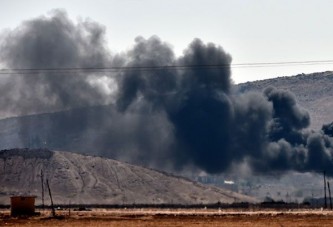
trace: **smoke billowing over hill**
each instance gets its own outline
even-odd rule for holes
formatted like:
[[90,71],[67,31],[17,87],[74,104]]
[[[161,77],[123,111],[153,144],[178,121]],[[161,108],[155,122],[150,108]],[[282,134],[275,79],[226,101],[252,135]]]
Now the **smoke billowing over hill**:
[[[105,31],[104,27],[90,20],[73,23],[63,11],[54,11],[50,16],[37,18],[23,23],[20,27],[2,34],[0,58],[2,64],[9,68],[32,69],[123,67],[132,67],[132,69],[100,73],[75,70],[71,73],[59,71],[45,70],[23,75],[12,74],[3,76],[0,81],[1,93],[0,103],[2,116],[21,115],[62,110],[95,105],[107,105],[109,109],[108,113],[95,119],[79,114],[58,125],[51,124],[44,126],[46,131],[59,128],[66,133],[73,121],[78,121],[82,131],[91,125],[98,125],[99,131],[87,136],[101,154],[111,157],[124,157],[128,160],[143,160],[147,165],[156,166],[164,165],[175,168],[194,166],[211,173],[218,173],[228,170],[234,165],[245,163],[253,171],[263,173],[292,170],[301,171],[321,171],[325,169],[333,176],[332,148],[333,144],[332,135],[309,130],[310,118],[309,114],[297,104],[295,97],[292,93],[272,87],[267,87],[263,93],[240,93],[235,90],[231,77],[230,65],[233,58],[222,47],[196,39],[192,41],[181,57],[176,57],[170,45],[155,36],[149,38],[137,37],[133,49],[121,54],[113,54],[108,51],[104,38]],[[207,65],[222,65],[226,67],[160,68],[156,70],[133,70],[136,67],[172,66],[174,65],[198,66]]]

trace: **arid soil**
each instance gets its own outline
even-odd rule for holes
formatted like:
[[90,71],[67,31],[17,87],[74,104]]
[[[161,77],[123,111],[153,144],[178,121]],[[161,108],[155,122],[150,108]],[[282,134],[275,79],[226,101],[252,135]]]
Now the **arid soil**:
[[161,210],[139,209],[127,209],[119,210],[113,209],[109,210],[101,209],[95,209],[91,211],[71,211],[70,217],[68,211],[57,211],[58,218],[50,218],[50,211],[43,211],[40,216],[25,218],[13,218],[9,216],[9,210],[4,210],[0,211],[0,226],[92,226],[120,226],[124,227],[139,226],[173,226],[171,227],[181,226],[240,226],[244,227],[249,226],[253,227],[262,226],[267,226],[271,227],[278,226],[332,226],[333,222],[333,211],[311,210],[279,211],[269,210],[262,211],[218,210],[169,210],[165,209]]

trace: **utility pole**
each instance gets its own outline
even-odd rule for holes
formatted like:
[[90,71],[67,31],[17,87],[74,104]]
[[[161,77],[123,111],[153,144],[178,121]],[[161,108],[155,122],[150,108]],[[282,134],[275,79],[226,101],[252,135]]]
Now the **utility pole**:
[[55,209],[54,208],[52,196],[49,184],[48,179],[46,181],[48,189],[51,202],[52,216],[55,217]]
[[44,211],[44,180],[43,171],[41,168],[41,180],[42,194],[42,208]]
[[326,210],[327,206],[327,202],[326,189],[326,171],[323,172],[324,176],[324,207]]
[[328,188],[330,203],[330,208],[332,211],[332,201],[331,194],[329,181],[327,181]]

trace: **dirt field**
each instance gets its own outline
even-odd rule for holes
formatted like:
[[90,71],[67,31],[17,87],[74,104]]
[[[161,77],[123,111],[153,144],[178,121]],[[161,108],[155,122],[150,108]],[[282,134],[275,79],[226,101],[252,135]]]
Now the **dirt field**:
[[137,209],[117,210],[95,209],[91,211],[71,211],[70,216],[67,211],[57,211],[58,218],[50,218],[50,211],[44,212],[39,216],[27,218],[13,218],[9,216],[9,210],[4,210],[0,211],[0,226],[78,226],[120,226],[124,227],[145,226],[170,226],[174,227],[179,226],[240,226],[244,227],[249,226],[253,227],[264,226],[272,227],[277,226],[333,226],[333,212],[329,211],[313,210],[283,211],[245,211],[201,210],[172,210],[162,209],[164,210]]

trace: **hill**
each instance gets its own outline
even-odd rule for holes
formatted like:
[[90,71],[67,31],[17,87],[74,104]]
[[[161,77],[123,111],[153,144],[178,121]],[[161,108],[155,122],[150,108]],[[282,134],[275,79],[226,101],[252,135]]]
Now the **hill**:
[[[62,204],[168,204],[192,204],[211,203],[256,202],[256,200],[250,197],[216,187],[203,185],[186,179],[150,169],[132,165],[114,160],[99,157],[87,156],[69,152],[52,151],[44,149],[36,149],[32,150],[24,149],[0,150],[0,204],[9,204],[9,195],[28,194],[38,195],[37,204],[41,204],[41,170],[43,170],[45,178],[49,179],[55,204]],[[48,196],[45,196],[48,204]]]
[[332,109],[333,103],[333,72],[329,71],[327,72],[308,74],[300,74],[295,76],[287,77],[281,77],[277,78],[258,81],[243,83],[238,85],[239,92],[259,91],[263,91],[267,86],[272,86],[290,91],[295,95],[297,100],[299,104],[309,112],[311,117],[311,128],[316,129],[321,129],[322,125],[329,123],[333,121],[333,113]]

